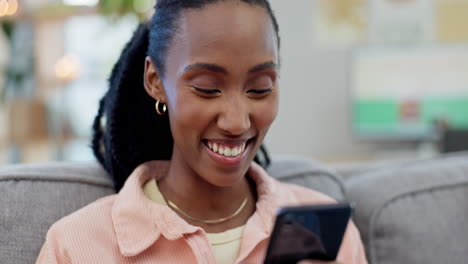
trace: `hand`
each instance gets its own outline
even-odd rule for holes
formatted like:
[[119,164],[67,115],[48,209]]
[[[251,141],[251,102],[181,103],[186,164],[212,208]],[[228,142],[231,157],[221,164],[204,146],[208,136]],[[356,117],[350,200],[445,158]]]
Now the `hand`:
[[301,261],[300,261],[296,264],[341,264],[340,262],[334,261],[327,262],[325,261],[309,260],[303,260]]

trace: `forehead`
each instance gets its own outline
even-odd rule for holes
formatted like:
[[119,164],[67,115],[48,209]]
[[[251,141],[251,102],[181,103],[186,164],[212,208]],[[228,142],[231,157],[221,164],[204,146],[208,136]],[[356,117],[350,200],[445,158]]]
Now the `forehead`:
[[214,4],[209,4],[199,9],[189,9],[183,12],[178,27],[178,34],[175,36],[173,44],[169,50],[169,54],[177,55],[178,57],[185,56],[186,59],[193,60],[234,60],[239,62],[253,60],[269,60],[276,61],[278,52],[276,37],[271,20],[265,8],[260,6],[247,4],[240,1],[221,1]]

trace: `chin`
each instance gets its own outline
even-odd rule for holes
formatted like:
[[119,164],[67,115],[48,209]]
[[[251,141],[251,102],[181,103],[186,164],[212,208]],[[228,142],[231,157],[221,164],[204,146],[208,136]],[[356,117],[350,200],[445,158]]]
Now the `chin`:
[[218,167],[214,168],[205,174],[200,175],[207,175],[204,177],[206,181],[215,186],[222,187],[229,187],[237,185],[244,178],[247,171],[250,165],[250,162],[249,165],[236,168],[235,169],[231,168],[227,171],[226,168],[220,168]]

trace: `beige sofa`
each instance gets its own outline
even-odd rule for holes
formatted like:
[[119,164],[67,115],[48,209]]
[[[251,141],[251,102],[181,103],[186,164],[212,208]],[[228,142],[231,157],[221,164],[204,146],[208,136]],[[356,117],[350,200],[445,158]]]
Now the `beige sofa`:
[[[468,263],[468,153],[461,153],[456,155],[442,156],[434,159],[356,168],[352,170],[334,170],[305,158],[294,156],[275,157],[269,171],[271,175],[281,180],[294,183],[316,189],[337,199],[355,202],[354,220],[361,232],[370,263],[422,263]],[[0,258],[2,263],[33,263],[44,240],[47,230],[54,221],[101,197],[113,193],[112,184],[108,175],[95,163],[78,164],[64,163],[19,165],[0,168]]]

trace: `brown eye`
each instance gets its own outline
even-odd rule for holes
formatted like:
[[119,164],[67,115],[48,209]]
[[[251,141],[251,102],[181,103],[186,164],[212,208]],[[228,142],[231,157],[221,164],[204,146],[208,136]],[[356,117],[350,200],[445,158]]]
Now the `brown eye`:
[[216,78],[210,75],[203,74],[205,75],[199,75],[193,78],[189,81],[189,86],[204,90],[214,90],[217,88],[218,84],[218,82]]
[[189,84],[187,86],[191,87],[194,91],[197,94],[203,97],[213,97],[220,93],[221,92],[218,88],[217,90],[218,84],[218,80],[213,76],[206,74],[202,74],[204,75],[198,75],[193,78],[189,80]]
[[265,89],[257,90],[259,89],[249,90],[248,93],[257,94],[265,94],[272,91],[273,89],[271,88],[267,88],[269,89]]
[[220,93],[221,91],[217,89],[206,89],[200,88],[193,86],[191,86],[195,91],[203,94],[210,95],[214,95]]
[[268,93],[272,91],[273,89],[273,81],[271,77],[266,75],[262,75],[254,79],[249,86],[249,88],[247,91],[247,93],[259,96],[259,95],[263,95]]

